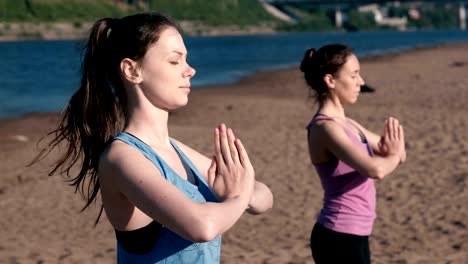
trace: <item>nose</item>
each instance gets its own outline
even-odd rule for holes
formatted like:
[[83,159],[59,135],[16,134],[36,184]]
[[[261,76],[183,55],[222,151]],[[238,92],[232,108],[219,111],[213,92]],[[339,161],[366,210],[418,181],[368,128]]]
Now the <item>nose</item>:
[[187,68],[184,72],[184,77],[187,77],[191,78],[196,74],[196,70],[188,64],[187,63]]
[[363,78],[361,78],[363,77],[359,75],[360,84],[361,86],[365,84],[365,82]]

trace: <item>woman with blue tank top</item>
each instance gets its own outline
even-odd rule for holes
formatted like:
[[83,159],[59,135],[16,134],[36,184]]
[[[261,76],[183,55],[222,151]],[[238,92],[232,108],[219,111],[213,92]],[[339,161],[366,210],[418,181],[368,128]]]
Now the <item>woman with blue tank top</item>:
[[345,115],[345,106],[356,102],[364,81],[361,76],[359,62],[352,49],[339,43],[324,46],[317,50],[313,49],[307,50],[301,64],[301,70],[307,83],[315,93],[319,109],[307,127],[310,158],[320,179],[324,192],[323,206],[311,234],[311,248],[314,261],[318,264],[345,263],[350,264],[365,264],[371,262],[368,238],[372,231],[373,223],[376,216],[376,197],[374,180],[382,179],[396,169],[406,158],[403,129],[398,120],[392,117],[386,120],[384,126],[384,136],[379,136]]
[[[255,214],[262,213],[272,207],[272,194],[267,186],[255,180],[254,171],[241,141],[236,137],[231,129],[222,124],[214,130],[214,154],[212,158],[208,158],[169,136],[168,129],[169,112],[187,104],[190,91],[190,80],[195,74],[195,70],[187,64],[187,51],[177,25],[166,16],[155,13],[142,13],[118,19],[104,18],[94,24],[84,51],[81,85],[69,102],[59,126],[54,132],[49,149],[64,145],[66,151],[50,173],[63,172],[72,177],[72,184],[87,197],[85,209],[101,195],[104,210],[115,231],[117,243],[117,263],[220,263],[221,235],[235,224],[245,211]],[[70,170],[78,161],[82,161],[81,168],[76,175]]]

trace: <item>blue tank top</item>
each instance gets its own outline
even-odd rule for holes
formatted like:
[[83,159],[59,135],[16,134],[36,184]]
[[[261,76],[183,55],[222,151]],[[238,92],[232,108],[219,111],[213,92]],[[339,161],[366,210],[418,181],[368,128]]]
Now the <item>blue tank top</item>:
[[[161,226],[158,240],[150,252],[146,254],[135,254],[127,252],[118,241],[117,244],[117,263],[121,264],[126,263],[152,264],[159,263],[167,264],[172,263],[183,264],[220,263],[221,241],[221,235],[208,242],[202,243],[195,243],[185,239],[164,226]],[[179,155],[181,159],[191,170],[198,184],[196,185],[182,178],[157,155],[150,146],[139,139],[126,132],[120,132],[114,139],[120,140],[136,148],[159,169],[160,172],[165,179],[174,185],[190,199],[195,202],[199,203],[210,202],[218,202],[216,198],[208,187],[205,179],[199,172],[194,165],[171,138],[170,142]]]

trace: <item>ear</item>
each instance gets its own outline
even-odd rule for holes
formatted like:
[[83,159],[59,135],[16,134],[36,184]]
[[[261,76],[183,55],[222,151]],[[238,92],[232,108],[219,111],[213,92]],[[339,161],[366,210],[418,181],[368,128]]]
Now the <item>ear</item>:
[[330,74],[326,74],[324,77],[324,81],[328,87],[329,89],[333,89],[335,86],[335,82],[334,77]]
[[126,58],[121,61],[120,66],[121,73],[124,80],[128,81],[134,84],[137,84],[142,82],[142,77],[140,68],[137,62],[127,58]]

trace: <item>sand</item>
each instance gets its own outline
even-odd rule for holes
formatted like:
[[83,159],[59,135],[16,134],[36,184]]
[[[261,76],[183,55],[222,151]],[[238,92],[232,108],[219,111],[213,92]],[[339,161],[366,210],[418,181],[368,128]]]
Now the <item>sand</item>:
[[[465,103],[468,98],[468,44],[457,44],[369,58],[362,60],[362,73],[368,84],[376,89],[375,93],[362,94],[357,104],[348,108],[348,115],[370,129],[380,133],[385,119],[391,115],[400,119],[405,128],[408,157],[407,162],[382,181],[377,182],[378,215],[371,241],[372,263],[468,263],[468,189],[468,108]],[[188,106],[172,115],[170,122],[171,135],[207,155],[212,153],[212,129],[221,122],[226,122],[244,142],[255,168],[257,179],[266,183],[273,191],[275,200],[274,208],[266,214],[258,216],[245,215],[223,238],[222,263],[313,263],[309,246],[310,232],[322,202],[322,192],[317,175],[310,164],[307,152],[305,127],[316,109],[297,68],[258,73],[235,84],[206,87],[192,91]],[[113,230],[104,216],[95,228],[93,224],[100,204],[80,214],[83,201],[59,176],[48,177],[47,171],[52,160],[58,156],[54,151],[47,159],[31,167],[24,167],[37,154],[36,142],[56,125],[57,114],[32,114],[21,118],[0,121],[0,263],[115,263],[115,240]]]

